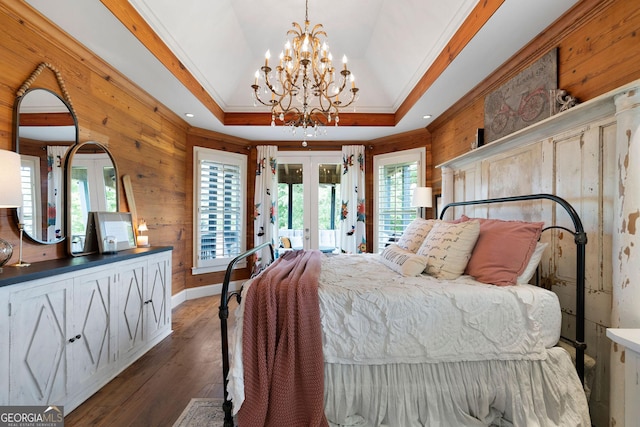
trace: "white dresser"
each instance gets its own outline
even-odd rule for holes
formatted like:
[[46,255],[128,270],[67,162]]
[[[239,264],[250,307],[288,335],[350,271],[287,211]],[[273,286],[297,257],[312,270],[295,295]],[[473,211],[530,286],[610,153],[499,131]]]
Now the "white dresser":
[[65,415],[74,409],[147,351],[171,333],[171,265],[172,247],[135,249],[112,255],[92,255],[85,257],[34,263],[28,268],[5,267],[0,276],[0,405],[64,405]]
[[625,422],[625,427],[636,427],[640,426],[640,329],[609,328],[606,332],[607,337],[616,343],[625,347]]

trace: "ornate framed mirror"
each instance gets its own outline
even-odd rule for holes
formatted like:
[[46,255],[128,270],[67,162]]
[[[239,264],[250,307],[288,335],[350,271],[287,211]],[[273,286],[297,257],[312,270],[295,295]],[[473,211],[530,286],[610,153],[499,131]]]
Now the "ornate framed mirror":
[[89,212],[118,212],[119,203],[118,178],[116,163],[108,149],[103,145],[94,141],[88,141],[72,147],[67,156],[66,163],[67,213],[66,224],[69,231],[68,248],[69,254],[73,256],[80,256],[95,252],[99,250],[88,237],[88,233],[96,233],[91,229],[88,219]]
[[[14,106],[14,121],[15,151],[21,155],[21,179],[23,198],[23,206],[15,211],[18,225],[31,240],[43,244],[53,244],[63,241],[68,234],[65,228],[65,192],[64,171],[65,153],[78,142],[78,122],[66,89],[59,72],[50,64],[42,62],[19,89]],[[61,93],[46,88],[30,87],[43,70],[48,69],[54,72]]]

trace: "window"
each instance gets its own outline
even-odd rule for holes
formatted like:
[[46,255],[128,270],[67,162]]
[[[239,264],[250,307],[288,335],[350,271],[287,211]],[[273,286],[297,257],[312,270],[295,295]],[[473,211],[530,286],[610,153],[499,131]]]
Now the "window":
[[374,252],[381,252],[386,245],[398,239],[406,227],[417,215],[417,209],[411,205],[413,189],[417,186],[422,186],[424,182],[423,174],[425,149],[414,149],[390,154],[374,156],[374,201],[376,208],[376,224],[374,230]]
[[199,147],[195,147],[194,153],[194,274],[225,270],[230,261],[245,250],[245,226],[246,170],[247,156]]
[[104,153],[89,154],[85,153],[76,153],[71,168],[71,188],[69,202],[71,206],[71,230],[72,242],[79,245],[80,251],[84,244],[88,215],[89,211],[101,211],[116,212],[118,209],[116,201],[116,187],[117,183],[114,166],[108,154]]
[[21,208],[21,216],[20,221],[24,228],[24,232],[41,240],[42,237],[38,231],[42,227],[36,227],[37,224],[41,224],[42,219],[40,213],[42,209],[37,209],[41,202],[40,187],[40,158],[21,154],[21,182],[23,198],[23,204]]

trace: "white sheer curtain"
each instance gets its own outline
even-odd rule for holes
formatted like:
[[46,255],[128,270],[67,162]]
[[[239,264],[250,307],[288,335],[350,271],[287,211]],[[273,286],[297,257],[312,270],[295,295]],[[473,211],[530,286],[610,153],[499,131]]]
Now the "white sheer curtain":
[[64,181],[63,166],[68,146],[47,146],[48,181],[47,218],[47,230],[46,241],[54,241],[62,237],[64,233],[62,229],[64,219],[62,216],[64,209],[61,209],[62,203],[62,196]]
[[[254,204],[254,247],[266,242],[271,242],[274,246],[274,251],[277,247],[277,146],[257,146],[257,159]],[[263,267],[262,261],[263,257],[269,263],[270,255],[268,248],[257,254],[256,269]]]
[[343,160],[343,174],[341,180],[341,220],[340,245],[341,252],[346,253],[361,253],[366,252],[365,202],[365,150],[364,146],[343,146],[342,150]]

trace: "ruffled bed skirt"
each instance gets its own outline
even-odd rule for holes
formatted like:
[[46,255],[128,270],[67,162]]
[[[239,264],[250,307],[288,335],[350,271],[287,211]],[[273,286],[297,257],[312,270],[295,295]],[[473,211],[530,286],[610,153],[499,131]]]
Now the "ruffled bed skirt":
[[456,362],[452,363],[375,365],[371,366],[335,364],[325,364],[325,412],[331,426],[431,426],[455,427],[462,426],[563,426],[591,426],[586,397],[568,353],[562,348],[556,347],[549,350],[546,360]]

